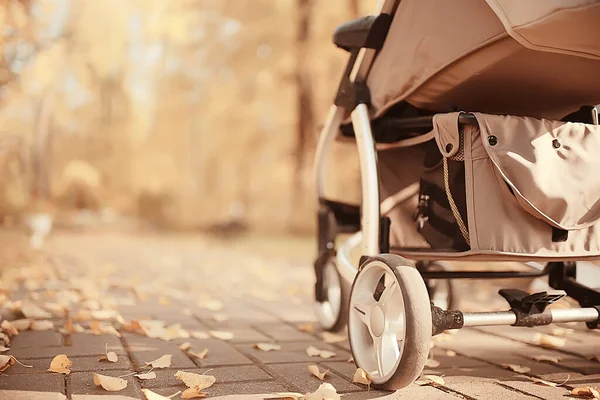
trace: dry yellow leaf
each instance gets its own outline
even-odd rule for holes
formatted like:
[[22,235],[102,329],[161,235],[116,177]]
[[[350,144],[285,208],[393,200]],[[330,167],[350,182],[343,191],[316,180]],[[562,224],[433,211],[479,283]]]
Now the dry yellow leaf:
[[65,307],[62,305],[57,303],[47,302],[43,304],[43,308],[47,310],[60,317],[65,315],[66,311]]
[[212,317],[214,321],[219,322],[224,322],[228,320],[230,318],[226,315],[224,314],[220,314],[218,313],[213,315]]
[[0,328],[4,330],[7,334],[11,336],[15,336],[19,334],[19,329],[16,328],[11,322],[7,320],[3,320],[1,324],[0,323]]
[[309,323],[305,323],[307,324],[300,324],[296,326],[297,330],[302,332],[309,333],[313,333],[314,331],[314,329],[313,324]]
[[330,332],[324,331],[321,335],[323,339],[324,342],[329,344],[338,343],[345,341],[347,337],[343,335],[335,334]]
[[451,350],[446,350],[446,356],[453,357],[454,357],[458,354],[455,351]]
[[559,363],[561,359],[560,357],[545,355],[540,355],[532,357],[533,360],[540,362],[546,362],[550,363],[557,364]]
[[543,347],[547,348],[551,348],[564,347],[566,340],[562,338],[552,336],[539,333],[536,333],[533,339],[534,342]]
[[27,302],[27,303],[22,304],[21,308],[21,312],[25,315],[26,318],[31,319],[47,319],[52,318],[52,314],[44,310],[38,306],[32,303]]
[[146,380],[155,379],[156,377],[156,373],[152,371],[150,372],[137,374],[133,375],[139,378],[139,379]]
[[120,316],[117,310],[111,309],[103,309],[101,310],[95,310],[91,311],[91,315],[93,319],[100,320],[115,320],[120,318]]
[[11,321],[11,324],[21,332],[30,329],[32,320],[30,319],[21,319],[17,320]]
[[171,301],[165,296],[160,296],[158,301],[160,305],[165,306],[169,306],[171,305]]
[[2,353],[10,350],[10,348],[0,345],[0,353]]
[[212,311],[218,311],[222,310],[223,306],[222,302],[218,300],[214,300],[200,301],[197,303],[198,307]]
[[315,392],[306,394],[305,396],[305,400],[341,400],[341,395],[337,393],[336,389],[329,383],[322,383],[319,387]]
[[311,357],[316,357],[314,356],[320,357],[326,359],[336,356],[336,353],[326,350],[321,350],[313,346],[309,346],[306,350],[306,354]]
[[153,369],[154,368],[167,368],[171,366],[171,360],[172,356],[171,354],[167,354],[162,356],[155,360],[148,362],[144,363],[147,365],[151,365]]
[[532,370],[528,367],[514,364],[503,364],[502,367],[506,369],[508,369],[514,372],[521,373],[531,372],[530,371]]
[[72,361],[64,354],[60,354],[55,356],[52,361],[48,370],[51,372],[60,373],[67,375],[71,373],[70,368],[72,365]]
[[209,352],[208,348],[206,348],[199,353],[195,353],[195,352],[190,350],[187,354],[193,357],[200,358],[198,359],[203,359],[207,356],[208,350]]
[[574,329],[564,328],[558,327],[556,327],[552,329],[551,334],[555,336],[566,336],[574,333]]
[[308,371],[311,373],[320,380],[324,380],[325,377],[329,371],[330,370],[326,370],[322,372],[321,372],[318,366],[314,364],[310,364],[312,365],[308,365]]
[[193,387],[195,388],[189,388],[182,392],[181,397],[183,399],[206,398],[205,397],[209,394],[205,392],[201,392],[200,389]]
[[358,367],[354,374],[353,378],[353,382],[356,383],[363,384],[368,386],[371,384],[372,380],[368,374],[363,369],[359,368]]
[[213,337],[221,340],[225,340],[225,341],[233,339],[234,336],[232,332],[224,331],[209,331],[209,334]]
[[197,339],[209,339],[210,337],[211,336],[207,333],[202,331],[192,331],[191,334],[191,336]]
[[445,383],[444,379],[442,377],[434,375],[423,375],[420,379],[415,382],[415,384],[422,386],[429,385],[444,385]]
[[107,391],[121,391],[127,387],[127,381],[124,379],[116,377],[112,377],[98,374],[94,372],[93,379],[95,386],[100,386]]
[[13,356],[9,355],[0,355],[0,372],[3,372],[15,363],[16,360]]
[[36,331],[43,331],[50,330],[54,329],[54,324],[49,320],[43,320],[39,321],[33,321],[30,326],[31,330]]
[[121,337],[121,335],[112,325],[108,324],[101,324],[99,321],[95,320],[90,323],[90,328],[92,331],[94,335],[105,335],[103,334],[111,335],[119,337]]
[[79,324],[73,324],[73,320],[70,318],[68,318],[62,330],[61,329],[61,333],[71,334],[76,333],[82,333],[86,330]]
[[346,361],[349,363],[353,363],[354,361],[353,357],[351,357]]
[[440,362],[436,360],[432,359],[428,359],[426,362],[425,366],[431,368],[436,368],[440,366]]
[[571,391],[571,395],[574,396],[582,398],[593,399],[600,399],[600,393],[595,389],[588,386],[584,387],[577,387],[572,389]]
[[268,343],[259,343],[254,345],[254,347],[258,349],[266,352],[269,351],[276,351],[281,349],[281,346],[276,344]]
[[546,386],[555,387],[559,387],[564,385],[570,378],[570,375],[564,382],[560,383],[553,382],[537,378],[533,377],[530,377],[530,378],[534,383]]
[[178,379],[182,381],[188,388],[194,388],[198,391],[205,389],[211,386],[215,383],[216,379],[214,376],[208,375],[204,375],[182,371],[178,371],[174,376]]
[[305,399],[305,395],[303,394],[292,392],[281,392],[273,394],[275,395],[277,400],[303,400]]
[[181,344],[178,347],[180,350],[185,351],[189,350],[191,347],[191,343],[189,342],[185,342]]
[[108,349],[108,344],[106,344],[105,347],[105,355],[100,357],[99,360],[102,361],[106,360],[107,361],[115,363],[118,362],[118,357],[116,353],[112,351],[109,352]]
[[173,397],[182,392],[180,392],[180,391],[168,397],[158,394],[148,389],[141,389],[147,400],[172,400]]

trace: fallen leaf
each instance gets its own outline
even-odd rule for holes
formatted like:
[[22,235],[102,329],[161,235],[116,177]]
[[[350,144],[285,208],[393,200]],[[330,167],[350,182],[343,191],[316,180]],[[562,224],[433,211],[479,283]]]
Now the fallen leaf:
[[351,357],[346,361],[349,363],[353,363],[354,361],[353,357]]
[[536,333],[533,339],[533,341],[542,347],[551,348],[564,347],[566,340],[562,338],[552,336],[539,333]]
[[79,324],[74,324],[72,319],[68,318],[64,325],[62,331],[61,329],[61,333],[71,334],[76,333],[82,333],[86,330]]
[[33,321],[31,324],[31,330],[34,331],[43,331],[50,330],[54,329],[54,324],[49,320],[43,320],[39,321]]
[[309,323],[305,323],[307,324],[300,324],[296,326],[296,329],[301,332],[309,333],[313,333],[314,331],[314,329],[313,324]]
[[107,391],[121,391],[127,387],[127,381],[124,379],[116,377],[112,377],[98,374],[94,373],[93,381],[96,386],[100,386]]
[[133,327],[135,328],[139,327],[143,334],[150,338],[157,338],[164,334],[165,329],[163,321],[157,320],[141,320],[137,321],[132,321]]
[[415,382],[415,384],[422,386],[429,385],[444,385],[445,383],[444,379],[442,377],[434,375],[423,375],[420,379]]
[[32,320],[28,319],[19,319],[21,320],[17,320],[11,321],[11,324],[21,332],[30,329],[31,324]]
[[191,336],[197,339],[209,339],[210,337],[211,336],[207,333],[202,331],[192,331],[191,334]]
[[259,343],[254,345],[254,347],[258,349],[266,352],[269,351],[276,351],[281,349],[281,346],[276,344],[266,343]]
[[207,356],[208,350],[209,352],[208,348],[206,348],[199,353],[195,353],[195,352],[190,350],[187,354],[193,357],[200,358],[198,359],[203,359]]
[[13,356],[9,355],[0,355],[0,372],[3,372],[15,363],[16,360]]
[[187,331],[182,328],[180,324],[176,323],[164,328],[162,333],[156,337],[162,340],[169,341],[182,338],[186,339],[190,337],[190,335]]
[[323,339],[324,342],[329,344],[338,343],[345,341],[347,338],[346,336],[332,333],[330,332],[324,331],[321,335]]
[[91,315],[93,319],[100,320],[109,320],[118,319],[120,316],[117,310],[109,309],[104,309],[102,310],[97,310],[91,311]]
[[426,362],[425,366],[431,368],[436,368],[440,366],[440,362],[436,360],[432,359],[428,359]]
[[67,375],[71,372],[69,368],[72,366],[72,361],[64,354],[60,354],[55,356],[52,361],[48,370],[51,372],[60,373]]
[[451,350],[447,350],[445,354],[450,357],[454,357],[458,354],[455,351]]
[[216,379],[214,376],[208,375],[204,375],[182,371],[178,371],[174,376],[178,379],[182,381],[188,388],[194,388],[199,391],[207,388],[211,386],[215,383]]
[[21,312],[25,315],[26,318],[37,319],[47,319],[52,318],[52,314],[44,310],[38,306],[32,303],[24,303],[21,308]]
[[5,352],[9,350],[10,350],[10,348],[0,345],[0,353]]
[[191,347],[191,343],[189,342],[185,342],[181,344],[178,347],[180,350],[185,351],[189,350]]
[[199,391],[202,389],[200,389],[195,387],[193,388],[189,388],[182,392],[181,397],[183,399],[204,398],[208,395],[208,393]]
[[168,397],[158,394],[148,389],[141,389],[147,400],[172,400],[173,397],[180,393],[182,392],[180,391]]
[[209,331],[209,334],[214,337],[221,340],[225,340],[225,341],[233,339],[234,336],[232,332],[224,331]]
[[574,396],[582,398],[593,399],[600,399],[600,394],[596,389],[589,387],[585,386],[587,387],[577,387],[572,389],[571,391],[571,395]]
[[152,371],[150,372],[133,375],[140,379],[144,380],[155,379],[156,377],[156,373]]
[[115,363],[118,362],[118,357],[116,353],[112,351],[109,352],[108,349],[108,344],[106,344],[105,347],[105,355],[100,357],[99,360],[100,361],[104,361],[104,360]]
[[3,320],[1,324],[0,323],[0,328],[4,330],[7,334],[11,336],[15,336],[19,334],[19,329],[16,328],[11,322],[7,320]]
[[561,358],[560,357],[545,355],[540,355],[532,357],[533,360],[540,362],[546,362],[550,363],[557,364],[561,361]]
[[102,335],[106,334],[115,336],[120,337],[122,336],[112,325],[108,324],[103,324],[96,320],[90,323],[90,328],[92,331],[94,335]]
[[315,392],[306,394],[305,396],[305,400],[341,400],[341,396],[337,392],[335,388],[329,383],[322,383],[319,387]]
[[308,366],[308,371],[311,373],[320,380],[324,380],[325,377],[329,371],[330,370],[326,370],[322,372],[320,371],[318,366],[313,364],[309,365]]
[[317,348],[313,346],[309,346],[306,350],[307,355],[311,357],[313,357],[317,356],[326,359],[336,356],[336,353],[330,351],[317,349]]
[[228,320],[229,319],[227,315],[223,314],[213,314],[212,318],[213,318],[214,321],[219,322],[224,322]]
[[368,386],[371,384],[372,380],[368,374],[363,369],[359,368],[358,367],[354,374],[353,378],[353,382],[356,383],[363,384]]
[[553,382],[537,378],[533,377],[530,377],[530,378],[534,383],[546,386],[555,387],[559,387],[564,385],[570,378],[570,376],[568,376],[566,380],[564,382],[560,383]]
[[223,307],[223,305],[221,301],[217,300],[208,300],[206,301],[199,301],[197,305],[201,308],[210,310],[211,311],[220,311]]
[[60,317],[65,315],[66,311],[65,307],[57,303],[56,303],[46,302],[48,303],[44,303],[43,308],[47,310]]
[[502,367],[506,369],[508,369],[514,372],[520,373],[524,373],[529,372],[532,370],[528,367],[519,365],[511,364],[503,364]]
[[171,305],[171,301],[165,296],[160,296],[158,302],[160,305],[165,306],[169,306]]
[[155,360],[148,362],[144,363],[147,365],[151,365],[153,369],[154,368],[167,368],[171,366],[171,360],[172,356],[171,354],[167,354],[162,356]]
[[573,329],[557,327],[552,329],[551,334],[555,336],[566,336],[574,333],[574,329]]

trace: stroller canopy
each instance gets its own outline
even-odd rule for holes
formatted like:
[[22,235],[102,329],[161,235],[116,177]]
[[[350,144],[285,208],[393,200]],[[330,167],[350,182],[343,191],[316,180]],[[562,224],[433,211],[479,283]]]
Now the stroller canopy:
[[369,75],[367,83],[371,90],[372,102],[377,117],[399,101],[405,100],[417,107],[437,112],[460,110],[559,119],[585,105],[600,105],[600,0],[455,0],[451,1],[429,0],[402,0],[394,17],[386,42],[376,58]]

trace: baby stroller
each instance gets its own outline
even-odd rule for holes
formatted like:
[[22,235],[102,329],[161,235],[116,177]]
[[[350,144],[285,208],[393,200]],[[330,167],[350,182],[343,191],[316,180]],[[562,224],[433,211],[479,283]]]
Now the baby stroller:
[[[347,325],[352,354],[357,365],[371,375],[374,385],[398,390],[410,384],[422,373],[433,336],[448,330],[490,325],[537,326],[553,323],[585,322],[591,330],[600,325],[600,292],[577,281],[577,262],[600,258],[600,130],[597,107],[600,102],[600,6],[599,0],[528,1],[508,0],[381,0],[375,15],[340,25],[334,33],[334,43],[351,55],[320,136],[315,159],[316,189],[319,201],[315,296],[316,315],[325,330],[337,330]],[[549,290],[533,294],[517,289],[504,289],[499,292],[508,302],[508,312],[463,312],[453,309],[451,298],[442,296],[444,305],[436,304],[432,282],[466,278],[482,279],[548,276]],[[327,198],[325,178],[329,151],[335,139],[357,141],[361,175],[361,205],[352,205]],[[446,269],[439,260],[519,261],[531,267],[525,270],[467,271]],[[580,308],[548,307],[567,295],[579,303]],[[353,263],[351,253],[359,251],[361,260]],[[338,237],[343,233],[351,236],[338,245]]]

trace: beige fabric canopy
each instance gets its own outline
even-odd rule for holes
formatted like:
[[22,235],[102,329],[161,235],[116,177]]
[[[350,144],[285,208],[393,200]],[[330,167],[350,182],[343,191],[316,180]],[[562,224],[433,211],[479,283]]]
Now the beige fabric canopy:
[[559,119],[583,105],[600,105],[600,0],[402,0],[395,15],[386,42],[374,62],[367,82],[371,92],[375,116],[381,115],[387,108],[400,101],[405,100],[417,107],[442,112],[458,109],[496,114],[507,114]]

